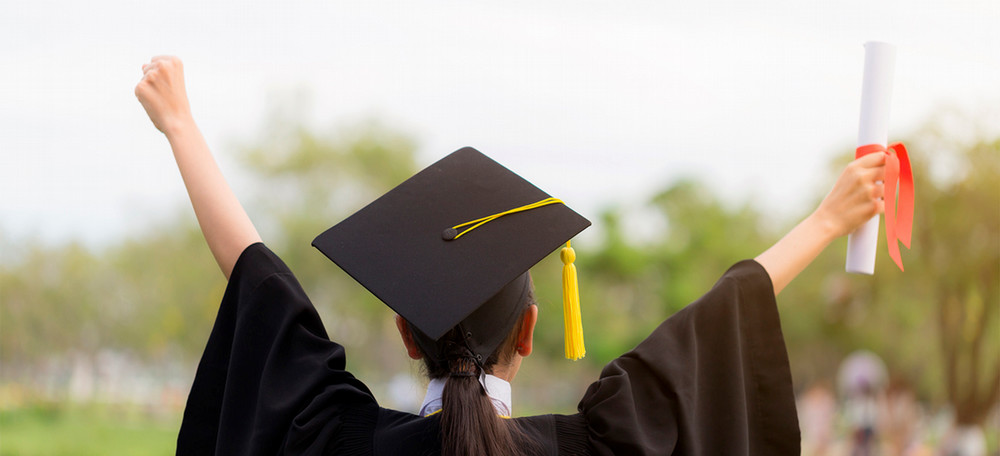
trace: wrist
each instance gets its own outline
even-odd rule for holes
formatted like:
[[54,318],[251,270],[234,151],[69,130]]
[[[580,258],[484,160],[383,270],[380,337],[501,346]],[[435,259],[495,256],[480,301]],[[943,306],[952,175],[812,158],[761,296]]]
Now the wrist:
[[804,222],[810,227],[809,231],[826,245],[842,235],[846,234],[835,216],[828,211],[821,207],[808,216]]
[[190,115],[182,116],[164,122],[162,130],[166,137],[171,141],[190,135],[192,132],[197,131],[197,127],[193,119]]

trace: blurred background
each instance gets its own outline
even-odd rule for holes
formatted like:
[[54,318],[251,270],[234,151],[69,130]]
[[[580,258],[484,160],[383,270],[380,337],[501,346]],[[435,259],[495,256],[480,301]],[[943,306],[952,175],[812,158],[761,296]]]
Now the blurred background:
[[430,163],[465,145],[475,146],[567,202],[595,223],[576,240],[588,356],[579,362],[563,361],[558,258],[547,258],[533,272],[542,306],[536,346],[514,384],[515,414],[569,413],[604,364],[634,346],[661,321],[701,295],[734,262],[760,253],[813,209],[854,152],[865,41],[884,40],[898,46],[889,140],[905,142],[913,157],[917,199],[913,250],[904,250],[905,274],[893,266],[882,239],[874,277],[843,273],[845,239],[835,243],[778,298],[798,401],[804,454],[998,455],[1000,384],[1000,83],[1000,3],[993,1],[700,2],[246,2],[50,1],[0,4],[0,455],[97,454],[171,454],[190,382],[226,285],[198,230],[166,141],[151,125],[132,93],[144,63],[159,53],[183,57],[193,112],[224,170],[267,243],[290,265],[317,306],[332,338],[348,347],[348,368],[370,385],[383,405],[414,411],[424,395],[421,372],[403,353],[389,310],[308,245],[314,236]]

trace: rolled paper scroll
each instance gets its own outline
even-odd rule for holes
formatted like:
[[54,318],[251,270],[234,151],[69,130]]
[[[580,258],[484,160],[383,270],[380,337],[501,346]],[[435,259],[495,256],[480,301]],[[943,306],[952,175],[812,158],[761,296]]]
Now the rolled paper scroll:
[[[872,144],[877,144],[885,147],[887,143],[890,105],[895,59],[895,48],[892,44],[877,42],[869,42],[865,45],[865,59],[859,129],[857,143],[859,147]],[[877,215],[848,236],[848,244],[845,271],[873,275],[878,242],[879,216]]]

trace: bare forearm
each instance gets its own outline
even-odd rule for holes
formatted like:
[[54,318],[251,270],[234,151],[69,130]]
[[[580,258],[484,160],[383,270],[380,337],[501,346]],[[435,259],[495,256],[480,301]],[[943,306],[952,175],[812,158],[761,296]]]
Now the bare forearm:
[[769,249],[755,259],[770,275],[776,296],[782,290],[835,239],[852,232],[872,217],[884,211],[884,202],[880,200],[883,192],[881,180],[884,174],[885,157],[873,154],[856,160],[847,166],[829,193],[814,212]]
[[779,293],[823,251],[836,237],[834,229],[824,222],[815,212],[801,222],[774,245],[754,259],[765,268],[771,279],[775,295]]
[[142,66],[143,76],[135,88],[135,94],[152,122],[168,139],[204,236],[221,270],[228,279],[239,256],[246,247],[261,240],[258,233],[219,169],[199,129],[193,120],[185,89],[183,65],[179,58],[171,56],[157,56]]
[[224,275],[228,279],[239,256],[247,246],[260,241],[260,237],[251,221],[225,179],[213,157],[202,134],[193,121],[188,120],[172,126],[165,132],[170,144],[201,229],[208,245]]

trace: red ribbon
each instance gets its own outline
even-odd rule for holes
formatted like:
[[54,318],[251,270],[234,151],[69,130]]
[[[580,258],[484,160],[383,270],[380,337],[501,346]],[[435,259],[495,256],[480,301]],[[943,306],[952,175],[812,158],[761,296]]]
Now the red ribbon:
[[[912,171],[906,149],[902,143],[893,143],[887,148],[879,144],[871,144],[858,147],[856,151],[856,159],[871,153],[881,152],[887,154],[885,167],[884,186],[884,194],[887,242],[890,256],[902,272],[903,268],[900,250],[897,243],[897,239],[910,249],[914,204],[914,189]],[[899,198],[897,203],[896,195],[897,181],[899,185]]]

